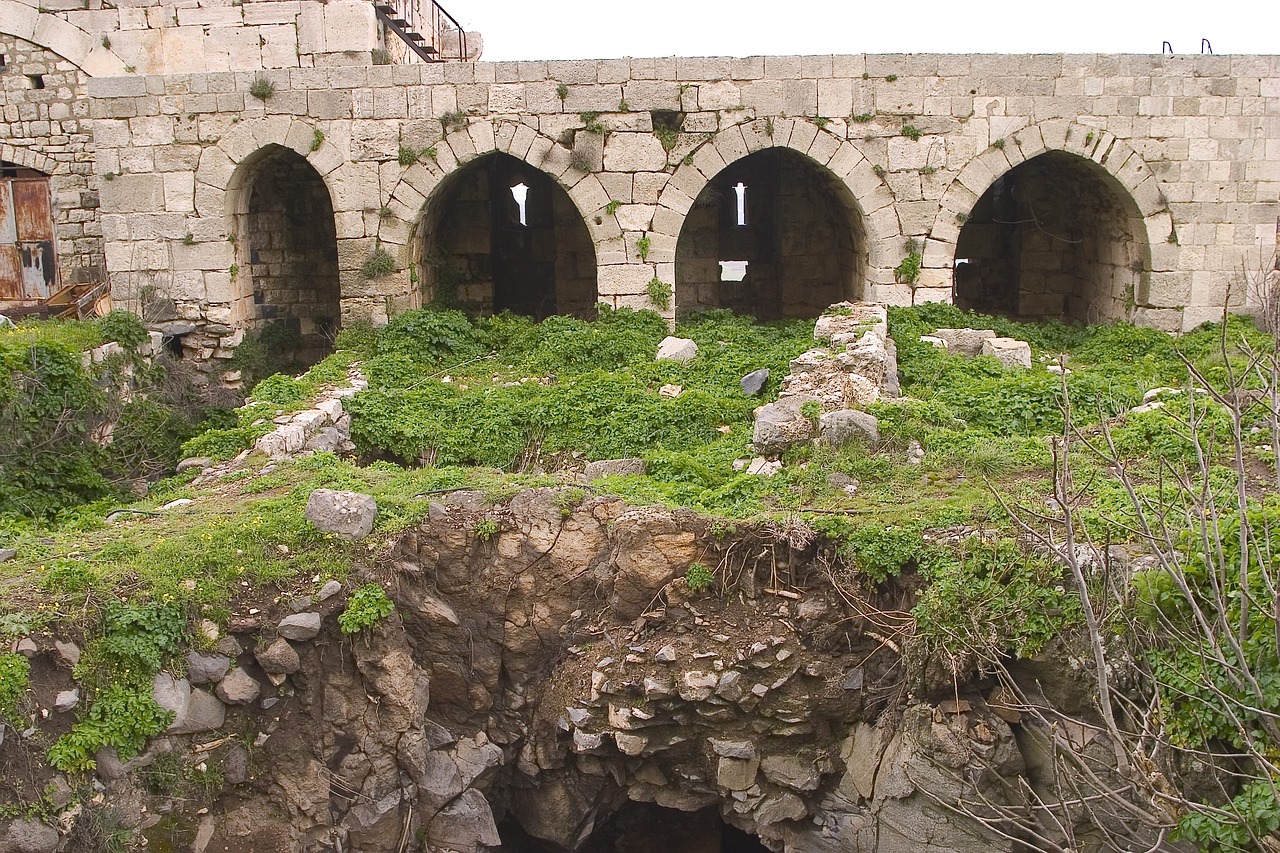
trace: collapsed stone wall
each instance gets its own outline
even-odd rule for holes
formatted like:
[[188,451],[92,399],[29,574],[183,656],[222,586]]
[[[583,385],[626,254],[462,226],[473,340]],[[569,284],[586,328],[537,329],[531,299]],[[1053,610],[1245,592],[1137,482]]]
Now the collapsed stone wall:
[[[1054,735],[1025,720],[988,685],[905,660],[891,624],[910,591],[839,586],[830,550],[801,529],[779,526],[727,529],[685,511],[629,507],[614,498],[543,487],[492,505],[477,491],[440,494],[424,522],[384,548],[377,575],[396,602],[396,614],[358,636],[342,635],[335,624],[345,601],[337,581],[285,590],[273,601],[249,595],[234,602],[225,636],[206,624],[207,648],[156,679],[155,697],[177,713],[173,726],[138,758],[121,763],[110,748],[98,753],[96,778],[120,820],[155,842],[197,850],[405,851],[591,850],[625,817],[645,833],[669,810],[697,814],[788,853],[1013,851],[1016,845],[945,808],[963,801],[1013,803]],[[21,650],[33,656],[42,705],[73,686],[57,662],[74,651],[55,631]],[[155,788],[153,767],[175,763],[215,769],[213,789],[185,810],[181,792]],[[58,782],[12,738],[0,750],[34,774],[35,787]],[[714,568],[717,588],[696,591],[685,578],[695,562]],[[48,725],[65,727],[65,713],[54,712]],[[625,849],[656,851],[641,838]]]

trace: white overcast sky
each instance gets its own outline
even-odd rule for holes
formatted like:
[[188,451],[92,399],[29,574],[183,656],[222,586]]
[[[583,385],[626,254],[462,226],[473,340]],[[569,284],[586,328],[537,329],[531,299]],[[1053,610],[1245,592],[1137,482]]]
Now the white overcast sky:
[[440,0],[467,29],[483,33],[485,60],[614,58],[619,57],[873,53],[1161,53],[1161,41],[1169,41],[1177,54],[1200,53],[1201,38],[1209,39],[1216,53],[1280,53],[1280,0],[1021,0],[794,0],[729,2],[690,0]]

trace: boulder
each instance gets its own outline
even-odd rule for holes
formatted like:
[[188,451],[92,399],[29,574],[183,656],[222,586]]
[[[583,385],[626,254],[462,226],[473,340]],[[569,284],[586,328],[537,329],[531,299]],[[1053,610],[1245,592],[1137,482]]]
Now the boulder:
[[753,445],[757,452],[764,454],[777,454],[797,444],[813,439],[815,428],[814,421],[801,413],[802,404],[810,401],[802,397],[788,397],[761,407],[756,411],[753,433]]
[[57,848],[59,839],[58,832],[53,828],[39,821],[19,819],[0,825],[0,853],[52,853]]
[[229,673],[219,682],[215,691],[216,695],[224,702],[235,705],[244,705],[249,704],[256,700],[260,694],[261,688],[259,682],[243,669],[236,668]]
[[588,481],[592,481],[609,476],[644,475],[646,471],[646,464],[644,460],[639,458],[624,458],[622,459],[602,460],[589,463],[585,466],[584,476]]
[[54,641],[54,647],[60,661],[68,666],[73,667],[78,663],[81,657],[81,651],[77,644],[73,642]]
[[672,360],[685,363],[697,357],[698,349],[696,343],[691,339],[668,336],[661,341],[654,360]]
[[0,562],[4,562],[14,558],[17,554],[16,549],[10,548],[0,549]]
[[182,460],[177,464],[176,471],[182,473],[194,469],[203,469],[211,467],[213,463],[212,457],[189,457]]
[[1028,343],[1017,339],[1001,337],[994,337],[983,341],[981,354],[994,356],[1004,367],[1029,369],[1031,365],[1031,351]]
[[190,683],[185,679],[177,679],[165,672],[159,672],[153,677],[152,699],[163,709],[174,713],[174,720],[170,727],[170,731],[184,719],[187,706],[190,700],[191,690]]
[[295,649],[284,638],[278,638],[264,649],[260,649],[255,652],[255,656],[262,667],[268,674],[290,674],[296,672],[300,666],[300,659]]
[[329,580],[321,587],[317,594],[318,601],[324,601],[332,597],[340,592],[342,588],[341,582],[335,580]]
[[195,689],[191,693],[182,719],[169,728],[169,732],[175,734],[195,734],[220,729],[225,721],[225,707],[219,699],[205,690]]
[[72,689],[59,692],[55,698],[54,709],[59,712],[65,712],[70,711],[78,706],[80,699],[80,694],[78,689]]
[[310,640],[317,636],[321,628],[321,615],[316,612],[302,612],[285,617],[279,624],[277,628],[278,635],[288,640]]
[[740,379],[740,386],[744,395],[751,396],[756,396],[762,392],[770,375],[770,371],[767,367],[750,372]]
[[616,545],[615,562],[617,567],[610,604],[621,619],[630,620],[638,616],[650,606],[656,596],[669,581],[684,574],[688,566],[700,556],[695,534],[672,513],[656,508],[635,508],[622,513],[614,522],[613,538]]
[[869,413],[855,410],[840,410],[822,415],[819,422],[819,431],[821,440],[832,447],[840,447],[854,440],[861,440],[873,445],[879,442],[878,419]]
[[331,533],[347,539],[360,539],[371,534],[377,509],[375,500],[371,496],[355,492],[324,489],[317,489],[310,494],[304,516],[322,532]]
[[944,348],[950,353],[972,357],[982,354],[983,342],[988,339],[997,337],[995,331],[990,329],[947,328],[936,329],[931,337],[941,340],[945,344]]
[[224,655],[206,655],[195,652],[191,652],[186,656],[188,680],[193,684],[215,683],[223,679],[227,674],[230,667],[230,658]]
[[484,848],[499,846],[501,842],[490,806],[482,793],[469,788],[433,817],[426,827],[425,838],[428,844],[460,853],[477,853]]

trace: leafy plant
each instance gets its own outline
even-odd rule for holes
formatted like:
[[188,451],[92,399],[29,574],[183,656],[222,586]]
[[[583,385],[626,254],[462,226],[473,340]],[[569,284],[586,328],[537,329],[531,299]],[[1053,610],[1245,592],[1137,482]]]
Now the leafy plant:
[[648,283],[646,292],[650,303],[663,311],[669,310],[673,293],[671,285],[654,276]]
[[636,240],[636,249],[638,258],[642,261],[647,260],[651,245],[651,240],[647,235],[641,237]]
[[603,124],[599,120],[600,113],[595,111],[587,111],[579,114],[579,117],[583,124],[583,128],[586,132],[599,135],[603,135],[605,131]]
[[708,589],[714,582],[715,578],[714,571],[702,563],[694,562],[687,569],[685,575],[686,585],[690,591],[696,594]]
[[21,730],[26,728],[26,724],[22,722],[19,707],[20,701],[26,692],[29,682],[30,664],[27,658],[20,653],[0,653],[0,721],[6,721],[16,729]]
[[411,148],[401,145],[398,150],[397,155],[397,161],[400,165],[405,167],[410,166],[418,162],[418,153]]
[[1000,138],[995,140],[991,143],[993,147],[999,150],[1003,150],[1005,147],[1005,139]]
[[665,151],[669,152],[674,149],[679,142],[680,138],[680,131],[672,127],[664,126],[655,126],[653,130],[654,135],[659,141]]
[[465,128],[467,123],[467,113],[462,110],[455,110],[444,113],[440,117],[440,121],[443,129],[446,133],[452,131],[460,130]]
[[915,239],[909,239],[906,248],[907,254],[894,271],[895,280],[899,283],[914,284],[918,281],[922,271],[922,256],[919,244]]
[[604,208],[606,215],[613,216],[622,205],[623,203],[617,200],[610,200]]
[[392,614],[395,608],[394,604],[387,595],[382,586],[376,583],[368,583],[358,589],[351,595],[346,608],[338,617],[339,626],[344,633],[353,634],[371,627]]
[[150,695],[149,687],[142,689],[110,684],[98,694],[84,717],[74,725],[70,732],[57,740],[50,748],[47,756],[51,765],[64,772],[85,772],[96,767],[95,753],[103,747],[112,746],[123,760],[134,757],[143,749],[148,738],[164,731],[173,720],[173,712],[161,708]]
[[891,83],[897,81],[898,77],[896,74],[892,74],[885,75],[884,80]]
[[495,520],[489,519],[484,519],[476,523],[473,529],[473,534],[483,541],[488,542],[492,537],[498,533],[500,529],[499,525]]
[[875,113],[863,113],[861,114],[855,114],[851,116],[851,121],[855,123],[868,123],[875,119]]
[[562,83],[557,85],[556,90],[557,97],[563,102],[567,99],[569,92],[568,86]]
[[901,135],[915,141],[922,139],[923,132],[918,128],[910,124],[903,124],[901,131]]

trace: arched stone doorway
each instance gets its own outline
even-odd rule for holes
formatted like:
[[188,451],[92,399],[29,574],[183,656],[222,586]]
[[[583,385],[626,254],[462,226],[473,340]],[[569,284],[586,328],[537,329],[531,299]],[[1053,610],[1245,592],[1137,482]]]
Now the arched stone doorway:
[[506,310],[540,319],[555,314],[594,318],[597,300],[596,258],[591,236],[570,196],[551,176],[511,155],[495,151],[473,161],[445,178],[427,203],[422,223],[418,269],[424,301],[455,306],[478,313],[496,313]]
[[703,189],[688,212],[678,240],[676,254],[677,314],[722,307],[766,321],[786,317],[816,317],[833,302],[861,298],[866,265],[866,242],[856,201],[844,183],[812,159],[787,148],[770,148],[748,155],[723,168]]
[[1025,161],[996,179],[977,201],[962,226],[956,245],[954,273],[955,303],[962,308],[1026,319],[1060,318],[1088,322],[1102,322],[1127,318],[1149,266],[1142,217],[1134,200],[1112,175],[1092,160],[1064,151],[1050,150]]
[[233,274],[236,301],[233,308],[233,318],[249,329],[274,325],[297,335],[305,349],[326,344],[337,329],[340,316],[340,292],[335,220],[329,191],[321,176],[305,158],[289,148],[272,144],[258,150],[241,164],[232,180],[228,195],[233,220],[237,259]]

